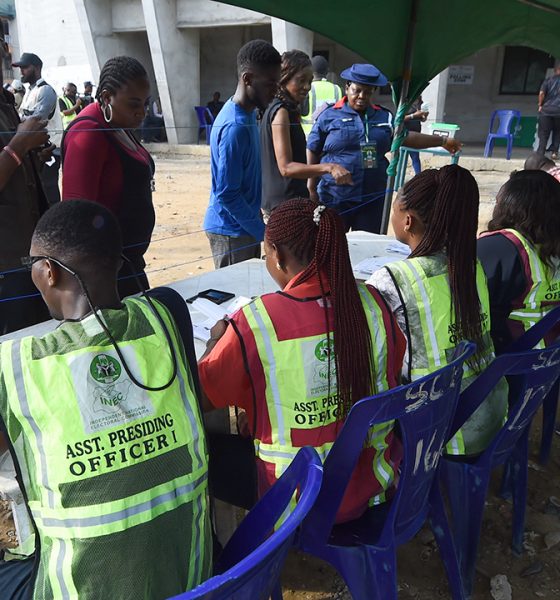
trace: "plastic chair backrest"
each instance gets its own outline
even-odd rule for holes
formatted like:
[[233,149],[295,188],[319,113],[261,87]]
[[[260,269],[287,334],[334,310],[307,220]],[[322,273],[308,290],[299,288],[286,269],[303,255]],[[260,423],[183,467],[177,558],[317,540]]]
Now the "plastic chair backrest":
[[468,419],[494,388],[502,377],[507,377],[509,388],[509,412],[507,421],[483,454],[493,465],[502,464],[509,454],[517,441],[531,421],[542,402],[560,375],[560,342],[546,348],[499,355],[484,372],[462,393],[451,431],[455,431]]
[[[202,106],[195,106],[194,108],[196,112],[200,128],[206,127],[214,122],[214,118],[211,112],[208,107]],[[209,120],[208,122],[207,117]]]
[[[244,600],[248,598],[267,600],[279,579],[286,554],[291,546],[297,529],[314,504],[321,486],[322,476],[322,467],[320,458],[313,448],[307,447],[300,450],[288,468],[276,483],[259,501],[241,523],[226,546],[215,569],[218,574],[189,592],[176,596],[172,600],[219,599]],[[296,490],[298,494],[298,503],[277,530],[273,532],[274,527],[280,517],[285,513]]]
[[463,362],[474,353],[475,344],[462,342],[457,348],[452,361],[445,367],[408,385],[399,387],[360,401],[352,407],[341,432],[324,462],[323,484],[317,501],[302,527],[302,537],[314,540],[318,544],[327,543],[339,506],[371,425],[398,419],[404,448],[404,455],[398,485],[383,527],[380,541],[406,536],[407,532],[425,521],[428,511],[428,499],[444,443],[448,438],[449,427],[456,407],[463,371]]
[[529,350],[533,348],[550,334],[555,335],[557,326],[560,325],[560,305],[549,312],[527,331],[510,345],[506,350],[507,353],[516,352],[521,352]]
[[[497,136],[506,136],[514,134],[515,120],[519,121],[521,117],[520,111],[514,110],[505,110],[496,110],[492,113],[489,132]],[[497,131],[493,133],[494,122],[497,117],[499,121]]]

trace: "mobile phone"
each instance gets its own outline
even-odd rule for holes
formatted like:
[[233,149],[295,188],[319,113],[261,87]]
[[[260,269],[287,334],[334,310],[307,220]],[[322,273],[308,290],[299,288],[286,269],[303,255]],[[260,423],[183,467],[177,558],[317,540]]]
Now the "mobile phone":
[[232,293],[214,289],[207,289],[190,298],[186,299],[186,303],[191,303],[198,298],[203,298],[209,300],[214,303],[219,305],[235,297],[235,294]]

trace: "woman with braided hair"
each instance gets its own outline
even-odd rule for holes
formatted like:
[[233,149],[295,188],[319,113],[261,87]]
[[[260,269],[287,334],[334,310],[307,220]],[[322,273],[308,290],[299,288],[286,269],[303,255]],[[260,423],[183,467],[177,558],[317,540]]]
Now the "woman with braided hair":
[[[407,352],[404,360],[403,379],[408,382],[424,376],[445,365],[457,344],[464,340],[476,341],[477,351],[474,360],[465,366],[462,387],[466,387],[494,358],[494,349],[490,335],[490,310],[486,278],[476,255],[476,235],[478,223],[479,191],[476,181],[469,171],[457,165],[450,165],[438,170],[425,170],[406,183],[393,204],[392,224],[396,237],[412,249],[408,259],[392,263],[373,274],[368,282],[379,290],[393,311],[407,339]],[[449,454],[477,454],[484,450],[502,425],[507,412],[507,391],[503,384],[496,388],[446,447]]]
[[146,70],[135,58],[120,55],[107,61],[101,71],[95,103],[89,105],[73,120],[64,133],[62,144],[63,171],[62,200],[85,199],[103,204],[117,217],[123,235],[125,263],[119,274],[119,293],[121,298],[140,292],[134,273],[138,273],[143,288],[149,288],[148,281],[144,272],[145,262],[143,257],[149,245],[155,222],[155,214],[152,197],[155,166],[150,154],[140,143],[133,131],[141,126],[144,119],[150,95],[150,86]]
[[297,197],[308,197],[307,179],[329,173],[337,185],[351,184],[352,180],[348,170],[335,163],[307,164],[305,134],[301,125],[301,106],[310,92],[313,72],[310,56],[299,50],[292,50],[282,54],[281,72],[278,93],[263,114],[260,130],[262,172],[262,208],[265,216],[269,216],[271,211],[284,200]]
[[[266,268],[283,291],[262,296],[235,314],[229,323],[221,322],[213,329],[206,353],[198,364],[206,410],[234,405],[246,411],[248,431],[254,442],[259,496],[272,485],[302,446],[311,445],[325,458],[337,436],[352,405],[362,398],[398,385],[405,341],[378,292],[354,280],[342,219],[334,211],[307,199],[286,200],[273,211],[265,231]],[[389,422],[373,429],[348,487],[338,515],[340,521],[356,518],[370,505],[384,502],[393,483],[401,458],[401,447],[393,432],[393,425]],[[232,469],[232,455],[225,450],[213,452],[213,441],[210,437],[211,484],[217,497],[229,501],[234,490],[250,488],[239,477],[239,463]],[[236,475],[234,481],[227,481],[228,470]],[[220,458],[230,463],[224,469],[219,466]]]

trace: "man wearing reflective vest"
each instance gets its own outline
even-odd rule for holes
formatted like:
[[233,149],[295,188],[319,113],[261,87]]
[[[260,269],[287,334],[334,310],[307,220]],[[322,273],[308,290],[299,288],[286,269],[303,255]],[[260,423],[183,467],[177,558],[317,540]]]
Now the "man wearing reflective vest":
[[329,67],[327,60],[323,56],[317,55],[312,58],[313,76],[314,76],[308,97],[302,108],[301,124],[306,136],[310,133],[316,117],[315,112],[327,103],[335,103],[342,98],[343,94],[341,88],[336,84],[329,82],[327,78]]
[[75,84],[68,82],[65,87],[63,96],[58,98],[59,109],[62,121],[62,128],[65,130],[70,123],[77,117],[81,109],[82,101],[77,92],[77,87]]
[[119,301],[116,285],[122,247],[118,224],[110,212],[96,203],[77,200],[53,206],[39,221],[32,240],[31,254],[25,262],[32,270],[32,277],[55,319],[63,321],[58,328],[39,337],[29,336],[4,342],[0,346],[0,416],[32,522],[31,536],[19,528],[17,544],[9,547],[0,563],[0,596],[5,600],[32,598],[36,600],[163,599],[196,586],[212,573],[207,488],[207,454],[191,366],[194,362],[192,330],[183,300],[169,289]]

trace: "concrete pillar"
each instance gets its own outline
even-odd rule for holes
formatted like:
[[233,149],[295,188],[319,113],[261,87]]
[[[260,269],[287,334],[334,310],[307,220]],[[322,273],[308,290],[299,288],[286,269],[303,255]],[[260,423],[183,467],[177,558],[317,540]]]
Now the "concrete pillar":
[[196,142],[198,123],[193,106],[200,105],[200,37],[198,28],[177,29],[177,18],[176,0],[142,0],[144,15],[155,75],[167,132],[168,141],[172,144]]
[[448,74],[448,69],[446,69],[431,80],[428,86],[422,93],[423,104],[424,103],[429,105],[429,115],[426,124],[437,122],[444,122],[445,116],[445,103],[447,90]]
[[314,33],[297,25],[273,17],[271,18],[272,36],[272,42],[276,49],[281,53],[291,50],[296,49],[303,51],[311,57],[313,50],[313,43]]
[[120,54],[119,42],[113,32],[111,4],[111,0],[74,0],[74,3],[83,37],[89,62],[95,83],[99,80],[100,71],[104,63],[110,58]]

